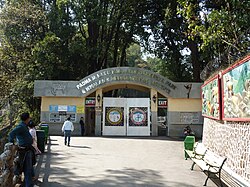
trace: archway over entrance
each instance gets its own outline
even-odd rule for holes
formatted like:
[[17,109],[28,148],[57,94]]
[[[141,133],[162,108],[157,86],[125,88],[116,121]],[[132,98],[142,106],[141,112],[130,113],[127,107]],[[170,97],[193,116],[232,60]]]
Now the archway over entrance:
[[124,86],[125,88],[128,84],[133,85],[137,85],[156,90],[166,97],[170,96],[171,98],[173,93],[176,88],[175,83],[170,80],[160,75],[148,70],[139,68],[122,67],[118,67],[116,68],[112,68],[101,70],[90,75],[86,77],[79,81],[79,82],[76,86],[76,88],[82,92],[83,96],[88,95],[98,89],[112,85],[115,86],[115,85],[119,85],[118,87]]
[[[94,117],[94,131],[97,136],[102,135],[103,107],[103,97],[114,97],[137,98],[148,98],[150,107],[149,109],[151,125],[151,136],[158,136],[159,113],[158,113],[160,105],[165,103],[165,107],[168,107],[165,116],[167,119],[166,124],[169,126],[167,134],[178,136],[182,135],[183,126],[191,123],[196,125],[201,135],[202,129],[199,124],[203,123],[201,115],[200,83],[176,83],[154,72],[140,68],[118,67],[116,68],[110,68],[98,71],[78,81],[53,81],[39,80],[35,81],[34,96],[37,97],[42,97],[41,116],[41,121],[51,124],[50,130],[56,134],[58,133],[62,123],[65,118],[63,115],[69,115],[73,117],[76,128],[76,134],[79,134],[80,128],[78,124],[79,117],[84,116],[86,120],[86,111],[91,107],[93,112],[90,116]],[[104,95],[113,92],[115,90],[130,90],[128,94],[116,94]],[[143,96],[138,96],[134,90],[136,90],[140,93],[147,93]]]
[[[172,92],[177,88],[172,81],[165,78],[160,75],[148,70],[144,69],[136,68],[121,67],[117,68],[111,68],[99,71],[92,74],[79,81],[76,87],[82,94],[88,96],[95,92],[96,102],[95,108],[96,106],[95,115],[96,118],[95,123],[95,135],[102,135],[105,128],[105,126],[102,127],[101,124],[106,120],[105,108],[103,108],[103,102],[102,97],[109,91],[119,90],[117,91],[125,90],[129,90],[131,91],[126,93],[129,94],[134,93],[130,90],[138,90],[143,93],[149,93],[145,97],[149,99],[149,109],[148,113],[151,114],[148,118],[149,126],[152,122],[152,124],[157,124],[158,99],[159,95],[160,95],[166,99],[171,96]],[[154,136],[158,135],[158,125],[151,125],[151,134]],[[128,97],[128,95],[120,94],[114,96],[116,97]],[[121,100],[124,102],[129,102],[126,100]],[[110,127],[105,129],[111,129]],[[167,117],[165,115],[165,120]],[[136,97],[136,94],[133,95]],[[103,116],[100,114],[104,114]],[[120,127],[116,127],[117,129]]]

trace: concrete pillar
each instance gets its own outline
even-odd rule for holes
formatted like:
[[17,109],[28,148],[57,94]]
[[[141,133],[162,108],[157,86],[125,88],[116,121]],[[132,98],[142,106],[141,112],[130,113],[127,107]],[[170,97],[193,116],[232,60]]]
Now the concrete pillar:
[[158,130],[157,117],[158,105],[158,101],[157,90],[153,89],[150,90],[151,104],[151,118],[152,122],[151,120],[152,128],[152,136],[158,136]]
[[77,106],[78,111],[77,112],[79,116],[78,121],[79,122],[80,121],[80,117],[84,117],[84,122],[86,125],[86,115],[85,117],[86,113],[85,108],[86,110],[85,106],[86,102],[86,97],[83,97],[82,106],[81,104],[78,108]]
[[95,100],[96,98],[95,111],[95,135],[97,136],[101,136],[102,134],[101,130],[102,124],[101,118],[102,116],[101,117],[102,113],[102,89],[98,89],[97,91],[96,89],[96,94],[95,98],[96,96]]

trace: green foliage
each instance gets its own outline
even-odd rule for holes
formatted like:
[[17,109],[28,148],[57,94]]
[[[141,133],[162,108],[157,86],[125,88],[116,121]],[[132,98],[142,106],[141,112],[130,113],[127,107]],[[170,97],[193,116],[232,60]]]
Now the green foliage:
[[183,61],[180,62],[180,64],[172,59],[171,58],[171,57],[163,59],[157,58],[150,58],[150,56],[147,60],[148,65],[149,69],[162,75],[168,78],[173,81],[180,82],[186,81],[184,82],[192,81],[192,71],[191,64],[192,63],[188,62],[190,60],[186,57],[184,57]]
[[[47,34],[44,39],[36,44],[32,51],[33,55],[34,63],[32,67],[31,68],[33,73],[34,79],[34,80],[38,79],[44,79],[49,80],[59,78],[58,73],[60,73],[60,64],[61,64],[60,53],[61,43],[60,38],[56,37],[55,34],[51,33],[52,34]],[[55,71],[55,69],[59,70],[59,71]]]
[[[157,20],[159,23],[157,28],[153,27],[152,32],[154,36],[153,40],[154,44],[152,50],[160,60],[160,64],[157,59],[152,61],[158,64],[154,67],[159,70],[156,72],[162,72],[163,75],[169,78],[174,81],[183,81],[194,80],[198,81],[200,77],[194,77],[192,72],[198,72],[201,70],[197,68],[196,61],[191,61],[191,59],[181,52],[184,51],[188,48],[190,44],[189,39],[189,32],[187,26],[183,17],[177,13],[177,9],[179,5],[177,1],[165,1],[161,3],[162,11],[159,11],[160,15],[161,15],[159,20]],[[197,55],[196,53],[192,53],[193,56]],[[190,65],[190,63],[191,62],[194,64]]]
[[144,62],[144,60],[142,58],[142,54],[140,45],[136,44],[132,44],[127,50],[126,52],[127,54],[127,63],[129,67],[140,67]]
[[250,2],[246,0],[234,0],[212,1],[214,0],[206,1],[200,1],[198,9],[199,16],[194,18],[195,11],[190,0],[179,0],[178,2],[182,5],[183,9],[179,9],[180,14],[184,16],[188,23],[188,27],[193,34],[190,36],[196,36],[200,37],[202,41],[200,47],[201,50],[205,52],[210,48],[210,50],[215,56],[212,58],[219,58],[224,55],[227,62],[221,62],[224,63],[231,63],[248,53],[250,49],[249,46],[249,27],[250,15],[249,17]]
[[[126,66],[141,67],[150,69],[163,75],[174,81],[200,81],[200,71],[206,66],[208,62],[226,55],[230,61],[233,54],[237,57],[249,52],[249,0],[224,0],[220,1],[214,0],[200,0],[196,1],[192,0],[140,0],[136,1],[132,0],[85,0],[79,1],[57,0],[46,1],[14,0],[1,1],[0,18],[0,97],[1,107],[9,103],[12,111],[13,120],[20,111],[32,111],[38,120],[39,100],[33,98],[33,84],[35,79],[58,80],[78,80],[96,71],[109,67]],[[146,59],[142,58],[142,48],[145,52],[154,53],[153,57]],[[182,52],[189,48],[189,53]]]
[[44,13],[39,4],[25,0],[20,1],[8,1],[1,10],[0,15],[0,31],[2,38],[1,37],[0,58],[0,74],[1,88],[4,90],[1,94],[1,108],[8,105],[10,122],[11,123],[15,120],[22,111],[35,111],[36,106],[33,105],[33,83],[36,76],[36,72],[32,71],[38,67],[34,63],[32,55],[32,50],[36,43],[43,38],[44,33],[46,26],[46,18]]
[[8,41],[9,44],[13,46],[15,50],[20,51],[24,50],[28,47],[33,46],[37,40],[41,39],[44,31],[45,20],[45,16],[41,8],[37,5],[30,2],[26,0],[19,1],[11,1],[5,5],[5,6],[2,10],[0,15],[1,23],[0,25],[4,35]]

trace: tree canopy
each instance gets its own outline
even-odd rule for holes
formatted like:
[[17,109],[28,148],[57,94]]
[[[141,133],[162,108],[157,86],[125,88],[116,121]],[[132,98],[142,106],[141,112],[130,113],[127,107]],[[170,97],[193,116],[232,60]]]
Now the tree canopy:
[[67,0],[0,0],[0,70],[1,106],[11,106],[14,111],[18,109],[32,111],[36,116],[39,112],[39,100],[32,97],[34,80],[40,79],[53,80],[78,80],[98,70],[110,67],[123,66],[133,66],[150,69],[163,75],[174,81],[201,81],[209,76],[208,72],[214,71],[210,67],[218,68],[229,64],[247,54],[250,49],[249,40],[250,2],[246,0],[179,0],[175,1],[171,0]]

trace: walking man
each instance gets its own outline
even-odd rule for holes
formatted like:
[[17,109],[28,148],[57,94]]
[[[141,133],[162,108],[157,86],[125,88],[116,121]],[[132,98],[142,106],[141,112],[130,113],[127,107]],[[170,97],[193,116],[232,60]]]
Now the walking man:
[[79,123],[81,127],[81,136],[84,136],[85,130],[83,117],[81,117]]
[[16,139],[18,144],[18,149],[19,163],[14,172],[15,175],[18,176],[23,172],[24,172],[25,187],[33,187],[34,185],[32,179],[32,178],[34,174],[33,165],[35,161],[34,149],[32,148],[33,139],[30,133],[29,132],[28,125],[30,121],[30,117],[29,113],[24,113],[20,115],[21,122],[10,132],[9,137],[9,142],[14,143],[15,138]]
[[65,137],[64,141],[65,145],[71,146],[70,145],[71,132],[75,131],[74,130],[74,127],[72,122],[70,121],[70,117],[68,117],[66,121],[64,123],[62,127],[62,131],[64,134],[64,139]]

